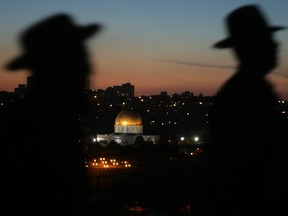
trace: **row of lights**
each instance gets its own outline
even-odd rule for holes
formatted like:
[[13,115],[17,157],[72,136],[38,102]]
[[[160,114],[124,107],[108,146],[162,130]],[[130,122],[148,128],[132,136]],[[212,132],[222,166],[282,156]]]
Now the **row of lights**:
[[[131,164],[127,161],[123,161],[119,162],[115,159],[108,159],[104,157],[100,157],[99,159],[93,159],[93,161],[88,164],[90,164],[92,168],[131,168]],[[87,167],[89,167],[88,165]]]

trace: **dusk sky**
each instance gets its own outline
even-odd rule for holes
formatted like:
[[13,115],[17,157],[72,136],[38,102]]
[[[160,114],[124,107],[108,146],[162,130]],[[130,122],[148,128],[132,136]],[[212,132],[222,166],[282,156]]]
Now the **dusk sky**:
[[[119,85],[129,82],[135,86],[135,92],[137,96],[158,94],[162,91],[166,91],[170,94],[190,91],[196,94],[214,95],[223,82],[234,73],[237,63],[230,49],[219,50],[212,48],[212,44],[227,37],[224,20],[226,15],[237,7],[252,3],[259,4],[266,15],[270,25],[288,26],[288,0],[282,0],[235,1],[227,0],[95,0],[1,0],[0,5],[0,24],[1,28],[0,41],[0,90],[11,91],[20,84],[25,84],[29,71],[23,70],[12,72],[7,71],[3,67],[6,63],[22,53],[18,38],[20,33],[31,24],[50,15],[64,12],[72,16],[76,24],[83,25],[94,23],[100,23],[104,27],[101,33],[90,38],[87,42],[93,67],[93,74],[90,79],[90,88],[103,89],[110,86]],[[268,77],[274,85],[275,89],[283,99],[288,99],[288,30],[275,32],[275,39],[280,43],[279,56],[279,65]]]

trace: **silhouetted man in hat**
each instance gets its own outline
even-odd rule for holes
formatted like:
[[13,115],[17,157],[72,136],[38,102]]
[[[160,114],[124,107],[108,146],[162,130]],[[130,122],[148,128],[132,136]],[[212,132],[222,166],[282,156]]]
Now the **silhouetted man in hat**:
[[16,58],[7,65],[8,70],[15,71],[21,69],[27,69],[31,71],[28,84],[28,92],[21,102],[8,108],[6,112],[1,116],[1,137],[5,140],[6,160],[8,170],[5,174],[6,184],[6,191],[3,196],[6,211],[4,215],[77,215],[82,216],[89,215],[88,203],[89,187],[85,170],[85,157],[82,144],[82,129],[80,124],[85,108],[84,90],[87,86],[90,69],[89,56],[86,49],[85,41],[99,30],[100,26],[96,24],[84,26],[77,26],[67,14],[56,14],[38,22],[32,25],[21,34],[20,40],[23,50],[23,54]]
[[220,49],[231,48],[238,61],[238,67],[235,73],[219,90],[212,108],[210,122],[210,143],[208,147],[208,170],[209,200],[207,204],[210,215],[246,215],[277,215],[280,207],[279,198],[283,185],[279,185],[281,173],[277,152],[282,148],[283,136],[280,114],[277,109],[278,98],[273,91],[272,87],[265,77],[269,73],[277,66],[277,52],[278,44],[273,37],[273,33],[284,28],[282,27],[268,25],[258,5],[248,5],[236,9],[227,16],[227,26],[229,37],[216,43],[214,47]]

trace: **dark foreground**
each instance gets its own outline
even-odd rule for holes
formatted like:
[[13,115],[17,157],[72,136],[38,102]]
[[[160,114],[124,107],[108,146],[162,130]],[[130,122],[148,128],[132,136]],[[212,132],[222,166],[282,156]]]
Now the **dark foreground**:
[[127,170],[99,170],[98,175],[90,175],[90,182],[92,187],[91,202],[94,215],[100,216],[109,215],[109,216],[134,215],[192,215],[194,202],[197,197],[196,191],[198,190],[199,183],[201,176],[200,174],[201,168],[196,166],[177,166],[173,167],[160,167],[138,168]]

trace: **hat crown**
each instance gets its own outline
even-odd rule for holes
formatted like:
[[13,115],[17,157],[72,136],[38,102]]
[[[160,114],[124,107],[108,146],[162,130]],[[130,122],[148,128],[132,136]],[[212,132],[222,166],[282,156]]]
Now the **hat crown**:
[[229,33],[232,37],[238,37],[249,34],[249,36],[258,35],[260,35],[264,33],[270,33],[269,29],[267,22],[264,17],[256,6],[245,6],[232,12],[227,18],[227,22]]
[[27,49],[38,46],[41,42],[42,47],[46,43],[53,42],[53,44],[60,44],[66,41],[76,39],[80,41],[86,38],[81,34],[83,34],[84,28],[79,27],[74,24],[72,20],[68,15],[64,14],[57,14],[37,23],[33,25],[22,34],[21,39],[23,46]]
[[72,32],[73,27],[72,22],[68,16],[64,15],[57,15],[45,20],[35,24],[21,34],[21,41],[23,46],[26,50],[30,50],[34,48],[33,47],[37,48],[40,44],[44,45],[46,43],[48,47],[49,45],[49,41],[53,42],[54,43],[62,41],[65,37],[67,35]]
[[68,47],[72,47],[80,43],[101,29],[101,25],[97,24],[92,24],[84,26],[79,26],[75,25],[71,17],[66,14],[56,14],[42,20],[32,25],[21,34],[20,39],[21,45],[24,50],[24,54],[15,59],[7,64],[6,68],[10,70],[16,70],[26,68],[31,68],[31,62],[35,60],[35,56],[43,55],[47,56],[52,53],[58,49],[62,49],[64,50]]
[[237,9],[233,11],[227,16],[226,21],[227,28],[229,37],[225,39],[214,44],[214,47],[219,48],[225,48],[232,47],[238,44],[244,45],[248,42],[257,40],[261,37],[265,37],[278,30],[284,29],[286,27],[274,26],[269,26],[265,17],[260,9],[257,5],[247,5]]

